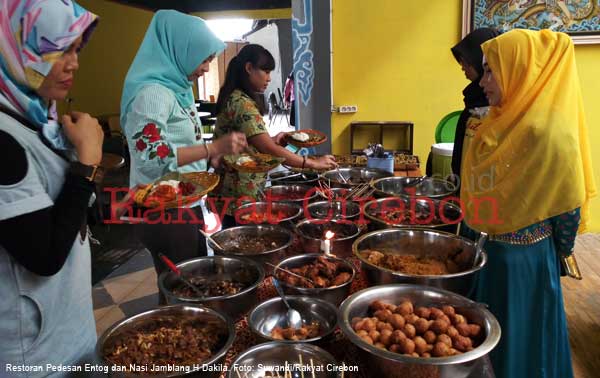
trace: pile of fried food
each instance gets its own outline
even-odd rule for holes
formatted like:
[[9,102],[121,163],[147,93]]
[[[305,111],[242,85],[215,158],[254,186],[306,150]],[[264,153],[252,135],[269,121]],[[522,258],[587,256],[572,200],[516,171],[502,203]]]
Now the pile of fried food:
[[346,271],[343,264],[335,260],[331,260],[324,256],[318,256],[314,262],[309,264],[304,265],[298,268],[293,268],[289,269],[291,272],[307,278],[308,280],[292,275],[280,270],[277,273],[277,278],[282,281],[291,286],[307,288],[323,288],[341,285],[350,280],[352,276],[351,272]]
[[[192,277],[188,280],[202,292],[202,297],[213,297],[237,294],[247,286],[243,283],[229,280],[211,280],[201,277]],[[182,298],[198,298],[199,294],[191,288],[185,284],[181,283],[173,289],[173,294]]]
[[376,214],[377,217],[389,223],[394,224],[422,224],[427,221],[427,225],[438,225],[442,223],[442,222],[438,216],[434,216],[430,218],[430,213],[424,209],[417,209],[416,211],[406,210],[394,210],[383,212]]
[[389,253],[373,250],[366,250],[361,252],[361,256],[368,262],[379,267],[410,275],[439,275],[454,274],[469,269],[469,264],[472,263],[472,254],[462,249],[459,249],[444,256],[439,255],[437,256],[417,255],[409,254],[405,255]]
[[303,325],[300,329],[290,328],[286,328],[276,327],[272,329],[271,336],[272,338],[278,340],[294,340],[292,341],[304,340],[314,338],[319,336],[320,326],[318,322],[314,321],[307,325]]
[[153,365],[165,366],[169,365],[188,366],[201,363],[211,357],[227,335],[227,330],[223,322],[209,321],[197,321],[193,322],[170,319],[156,321],[137,331],[128,331],[116,337],[111,344],[105,346],[103,352],[105,360],[117,365],[129,367],[130,365],[147,366],[150,371]]
[[369,344],[397,353],[415,357],[446,357],[464,353],[473,350],[478,344],[483,335],[480,325],[469,323],[465,316],[458,313],[453,306],[446,305],[441,307],[415,307],[411,301],[404,301],[398,306],[377,300],[370,304],[369,309],[372,316],[363,318],[357,317],[351,320],[352,328],[361,339]]
[[[136,192],[136,202],[150,207],[156,204],[162,204],[176,200],[178,195],[185,196],[195,193],[196,187],[193,183],[175,180],[167,180],[165,181],[161,181],[155,184],[150,184],[151,187],[149,191],[145,188]],[[139,196],[143,198],[137,198]]]

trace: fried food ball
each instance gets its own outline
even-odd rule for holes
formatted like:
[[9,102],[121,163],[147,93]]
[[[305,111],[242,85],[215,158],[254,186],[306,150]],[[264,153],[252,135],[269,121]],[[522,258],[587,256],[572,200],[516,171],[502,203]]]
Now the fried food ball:
[[358,330],[360,331],[356,331],[356,333],[359,337],[368,336],[368,332],[364,330]]
[[478,337],[481,331],[481,326],[480,326],[476,324],[469,324],[470,332],[470,336],[473,337]]
[[429,330],[423,334],[423,338],[425,339],[428,344],[435,344],[433,343],[437,340],[437,336],[433,331]]
[[453,345],[452,346],[459,351],[464,352],[468,351],[470,347],[471,349],[472,347],[472,342],[470,338],[458,335],[460,336],[456,337],[453,341]]
[[379,342],[375,343],[374,345],[377,347],[381,349],[386,349],[386,346],[383,344]]
[[457,355],[462,353],[453,348],[450,348],[450,356],[452,356]]
[[425,307],[419,307],[415,309],[415,314],[420,317],[422,318],[429,319],[431,313],[430,309],[429,309]]
[[376,330],[376,322],[371,319],[367,319],[363,324],[362,330],[363,329],[369,332],[375,330]]
[[447,330],[450,325],[450,323],[442,319],[437,319],[430,325],[430,329],[434,332],[439,335],[440,334],[446,333]]
[[436,357],[444,357],[449,355],[450,351],[450,347],[444,343],[441,342],[437,342],[434,346],[433,350],[432,350],[431,354]]
[[372,330],[374,331],[370,331],[368,335],[373,341],[375,343],[379,342],[380,336],[380,332],[376,331],[378,330]]
[[406,324],[404,327],[403,331],[407,338],[413,339],[416,335],[416,328],[411,324]]
[[410,355],[413,357],[419,358],[420,356],[418,353],[414,352]]
[[377,331],[381,332],[386,329],[392,331],[394,330],[393,326],[389,323],[387,322],[379,321],[376,326]]
[[442,312],[448,316],[454,315],[455,314],[455,310],[453,306],[447,305],[446,305],[442,307]]
[[375,344],[374,343],[372,339],[368,336],[364,336],[360,338],[362,339],[362,340],[367,343],[371,345]]
[[430,308],[430,319],[435,320],[439,318],[440,317],[445,315],[442,310],[441,310],[437,308],[434,307]]
[[380,300],[374,300],[370,305],[371,310],[375,311],[384,310],[387,308],[387,304]]
[[396,305],[392,304],[386,304],[386,309],[390,310],[394,314],[397,307]]
[[463,315],[457,314],[455,314],[452,319],[452,322],[455,326],[462,323],[467,323],[466,319]]
[[391,345],[392,343],[392,336],[393,332],[391,330],[385,329],[380,332],[379,342],[380,342],[386,346],[387,347]]
[[407,315],[412,314],[414,309],[413,310],[413,305],[412,303],[408,301],[404,301],[397,307],[395,312],[399,314],[404,316]]
[[355,332],[357,332],[363,329],[364,324],[364,320],[362,319],[359,320],[355,322],[353,318],[353,323],[352,328],[353,328]]
[[395,314],[390,318],[389,322],[393,327],[393,328],[397,330],[399,329],[403,329],[406,323],[406,322],[403,316],[399,314]]
[[410,339],[406,338],[399,343],[401,352],[407,354],[412,354],[415,350],[415,343]]
[[383,321],[386,322],[391,315],[392,317],[392,313],[390,310],[386,309],[382,310],[379,310],[374,313],[374,315],[379,321]]
[[389,346],[389,351],[396,353],[401,353],[401,349],[399,344],[393,344]]
[[437,320],[443,320],[449,324],[450,325],[452,325],[451,319],[446,315],[445,314],[441,316],[436,319]]
[[419,318],[417,315],[413,314],[409,314],[404,316],[406,322],[410,324],[414,325]]
[[429,330],[430,325],[430,321],[424,318],[419,318],[414,324],[415,327],[418,334],[423,334]]
[[452,338],[454,338],[459,335],[459,331],[453,326],[449,326],[446,332],[446,334]]
[[457,329],[461,336],[469,337],[471,333],[471,329],[467,323],[460,323],[455,326],[456,330]]
[[416,353],[421,354],[427,352],[427,345],[428,345],[424,338],[420,336],[416,336],[413,340],[413,341],[415,345],[415,351]]
[[437,336],[437,342],[441,342],[447,345],[448,345],[449,348],[453,346],[453,340],[446,334],[441,334]]
[[422,358],[431,358],[431,354],[427,352],[423,353],[421,355]]
[[403,331],[399,330],[395,330],[392,334],[391,338],[391,342],[394,344],[400,344],[401,341],[407,338],[406,334]]

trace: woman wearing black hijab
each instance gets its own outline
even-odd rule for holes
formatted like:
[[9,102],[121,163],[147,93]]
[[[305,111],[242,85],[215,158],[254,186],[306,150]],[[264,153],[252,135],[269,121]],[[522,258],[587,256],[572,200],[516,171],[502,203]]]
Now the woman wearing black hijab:
[[489,106],[488,101],[482,89],[479,85],[479,81],[483,75],[483,68],[482,64],[483,54],[480,45],[486,41],[494,38],[501,33],[494,28],[480,28],[471,32],[456,45],[450,49],[454,56],[462,68],[466,76],[471,82],[463,91],[465,107],[460,116],[456,127],[452,160],[452,170],[454,174],[460,177],[461,171],[461,164],[463,145],[467,121],[471,115],[471,111],[476,108]]

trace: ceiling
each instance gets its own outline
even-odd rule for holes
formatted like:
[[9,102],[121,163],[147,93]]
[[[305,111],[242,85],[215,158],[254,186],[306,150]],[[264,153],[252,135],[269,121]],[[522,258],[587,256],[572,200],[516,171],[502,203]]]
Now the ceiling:
[[200,12],[244,10],[291,8],[291,0],[111,0],[119,3],[155,11],[161,9],[174,9],[185,13]]

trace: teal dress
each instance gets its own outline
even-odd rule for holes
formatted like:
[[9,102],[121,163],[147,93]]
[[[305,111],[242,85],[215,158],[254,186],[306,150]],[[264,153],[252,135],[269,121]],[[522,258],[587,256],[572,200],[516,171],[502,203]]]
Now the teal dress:
[[490,354],[497,378],[568,378],[573,377],[570,348],[560,280],[560,255],[568,255],[572,253],[580,218],[580,209],[572,211],[546,220],[513,233],[491,236],[485,247],[488,257],[488,264],[480,271],[475,300],[489,305],[489,309],[497,317],[502,329],[502,335],[498,345]]

